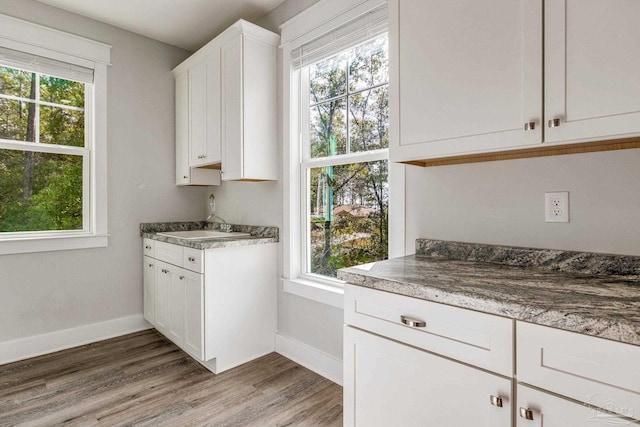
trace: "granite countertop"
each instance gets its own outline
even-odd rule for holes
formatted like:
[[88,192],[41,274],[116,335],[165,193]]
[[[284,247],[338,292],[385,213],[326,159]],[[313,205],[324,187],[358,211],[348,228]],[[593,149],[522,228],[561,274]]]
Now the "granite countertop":
[[622,256],[486,245],[419,239],[416,244],[417,254],[339,270],[338,278],[352,284],[501,316],[636,345],[640,345],[640,257]]
[[209,239],[183,239],[159,235],[156,233],[175,231],[203,230],[222,231],[223,223],[200,221],[187,221],[183,222],[146,223],[140,224],[140,233],[142,237],[201,250],[214,248],[243,246],[260,244],[275,243],[279,242],[279,231],[277,227],[230,224],[232,232],[250,233],[250,236],[232,236],[227,238]]

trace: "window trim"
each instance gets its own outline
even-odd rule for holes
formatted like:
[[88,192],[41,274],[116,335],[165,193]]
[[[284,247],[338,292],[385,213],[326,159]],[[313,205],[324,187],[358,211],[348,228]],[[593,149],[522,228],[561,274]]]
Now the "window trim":
[[[336,299],[336,294],[343,295],[344,281],[306,274],[302,271],[303,253],[302,227],[306,206],[303,210],[302,155],[299,142],[302,136],[301,121],[301,99],[299,92],[302,73],[294,69],[291,54],[294,49],[386,3],[384,0],[322,0],[282,25],[282,124],[284,145],[283,150],[283,229],[282,237],[283,247],[283,288],[285,292],[296,295],[342,309],[342,303]],[[389,163],[389,257],[405,256],[405,165]],[[390,103],[390,136],[392,136],[394,109]],[[304,163],[308,166],[314,159],[310,159]],[[345,159],[335,160],[339,162]]]
[[80,231],[40,232],[27,232],[0,238],[0,255],[36,252],[106,247],[108,243],[107,220],[107,68],[110,64],[110,56],[111,46],[71,34],[0,14],[0,46],[27,53],[92,69],[94,73],[94,83],[87,87],[92,89],[92,107],[86,108],[85,114],[90,115],[90,119],[86,120],[87,152],[85,159],[89,168],[89,182],[85,184],[89,192],[89,200],[85,201],[85,209],[90,210],[86,219],[88,228]]

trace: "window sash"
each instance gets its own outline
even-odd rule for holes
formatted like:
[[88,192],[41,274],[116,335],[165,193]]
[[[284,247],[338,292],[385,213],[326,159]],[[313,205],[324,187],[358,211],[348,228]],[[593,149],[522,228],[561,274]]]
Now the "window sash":
[[[0,232],[0,240],[10,240],[18,238],[25,238],[81,236],[91,234],[95,231],[94,214],[95,204],[93,200],[92,188],[93,188],[92,162],[94,142],[93,136],[93,84],[84,83],[84,108],[76,107],[41,101],[39,87],[40,73],[36,72],[36,78],[38,82],[38,88],[35,99],[23,98],[12,96],[0,95],[1,99],[15,99],[21,101],[35,103],[38,107],[41,105],[59,107],[84,112],[84,147],[43,143],[39,142],[40,136],[39,108],[36,109],[36,141],[21,141],[4,139],[0,138],[0,149],[36,152],[40,153],[69,155],[82,157],[82,207],[83,223],[82,230],[47,230],[12,232]],[[54,74],[52,77],[66,78]],[[93,80],[93,69],[90,74]],[[14,68],[23,68],[10,66]]]

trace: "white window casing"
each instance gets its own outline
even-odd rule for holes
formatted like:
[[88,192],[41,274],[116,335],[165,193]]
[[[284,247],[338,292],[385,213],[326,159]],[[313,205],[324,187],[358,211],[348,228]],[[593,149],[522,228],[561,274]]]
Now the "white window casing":
[[83,160],[83,230],[6,233],[0,233],[0,255],[60,250],[82,249],[108,246],[107,224],[107,68],[110,64],[110,46],[105,44],[0,14],[0,62],[8,66],[85,83],[85,147],[57,146],[45,144],[21,143],[17,141],[0,142],[0,148],[8,148],[49,153],[82,155]]
[[[300,128],[307,125],[301,105],[304,101],[301,92],[305,77],[300,69],[332,54],[352,47],[387,31],[386,1],[376,0],[322,0],[282,25],[283,95],[283,166],[284,191],[283,198],[283,288],[287,292],[343,309],[342,297],[343,289],[340,281],[322,276],[305,273],[303,266],[306,258],[304,237],[306,220],[305,198],[306,184],[302,171],[313,167],[388,159],[388,149],[345,154],[331,158],[312,159],[308,154],[308,147],[303,148],[300,142],[308,129]],[[389,256],[404,256],[404,165],[389,163]]]

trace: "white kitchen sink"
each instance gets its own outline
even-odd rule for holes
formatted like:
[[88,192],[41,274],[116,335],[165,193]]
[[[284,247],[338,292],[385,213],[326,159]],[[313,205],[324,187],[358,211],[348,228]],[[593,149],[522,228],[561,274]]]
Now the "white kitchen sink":
[[156,235],[184,239],[188,240],[207,239],[219,239],[226,238],[243,237],[250,236],[250,233],[234,232],[227,232],[207,230],[192,230],[188,231],[182,231],[160,232]]

